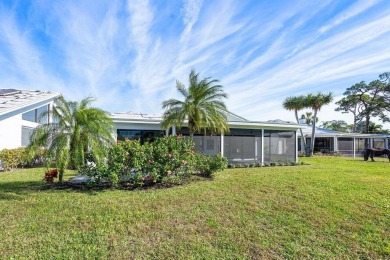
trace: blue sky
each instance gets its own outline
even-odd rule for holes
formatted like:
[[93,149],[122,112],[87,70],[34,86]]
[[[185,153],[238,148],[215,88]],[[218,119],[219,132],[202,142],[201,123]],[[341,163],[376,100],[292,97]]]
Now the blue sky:
[[[66,98],[76,100],[91,95],[97,98],[96,105],[112,112],[130,111],[148,113],[161,113],[161,101],[178,96],[175,89],[175,81],[179,80],[186,84],[189,72],[193,68],[203,76],[219,79],[230,97],[226,103],[231,111],[253,120],[264,120],[275,119],[294,120],[293,113],[283,110],[282,104],[284,97],[323,91],[332,91],[338,101],[346,88],[362,80],[369,81],[376,79],[381,72],[390,71],[390,0],[335,1],[325,0],[228,1],[174,0],[85,1],[2,1],[0,7],[0,88],[36,89],[62,92]],[[336,106],[330,105],[322,110],[319,115],[320,120],[343,119],[351,123],[353,117],[333,111]]]

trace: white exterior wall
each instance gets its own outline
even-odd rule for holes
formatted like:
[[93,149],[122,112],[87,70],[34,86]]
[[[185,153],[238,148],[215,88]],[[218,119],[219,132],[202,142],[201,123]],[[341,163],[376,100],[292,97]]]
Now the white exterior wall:
[[17,148],[22,147],[22,127],[36,128],[40,124],[33,122],[27,121],[22,119],[22,114],[46,105],[50,104],[50,109],[52,109],[53,102],[40,103],[35,106],[29,106],[27,110],[18,111],[18,113],[8,117],[3,116],[0,121],[0,150],[5,149],[13,149]]
[[0,121],[0,150],[5,149],[5,148],[10,149],[20,147],[21,143],[21,116],[17,115]]

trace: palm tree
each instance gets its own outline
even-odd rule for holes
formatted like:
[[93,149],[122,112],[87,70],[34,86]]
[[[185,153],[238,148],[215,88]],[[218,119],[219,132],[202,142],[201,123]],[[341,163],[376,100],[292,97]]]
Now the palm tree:
[[[313,94],[309,94],[306,98],[306,107],[309,107],[313,109],[314,113],[313,118],[317,118],[317,113],[323,106],[328,104],[332,102],[333,98],[331,93],[330,92],[326,94],[320,93],[318,93],[314,95]],[[315,134],[316,120],[313,120],[312,125],[312,132],[310,148],[310,153],[311,157],[313,155],[315,138]]]
[[[299,125],[298,111],[304,109],[305,107],[305,97],[303,96],[298,96],[296,97],[288,97],[284,100],[283,105],[283,106],[286,110],[293,111],[294,111],[296,120]],[[303,133],[302,129],[300,129],[301,137],[304,147],[306,147],[306,141],[304,137],[303,138]]]
[[90,97],[84,99],[80,102],[67,101],[61,96],[54,101],[53,109],[42,114],[41,117],[48,116],[53,119],[51,123],[42,125],[36,128],[31,136],[29,148],[33,150],[43,147],[46,149],[45,154],[49,162],[55,162],[56,166],[59,170],[59,182],[62,183],[64,171],[69,166],[74,169],[78,169],[85,164],[85,157],[86,153],[91,153],[96,162],[100,161],[104,153],[104,149],[114,143],[113,132],[113,123],[108,113],[98,108],[89,106],[95,100]]
[[[313,113],[311,112],[304,112],[306,113],[301,115],[301,119],[305,119],[306,120],[306,124],[309,125],[311,125],[313,120],[314,120]],[[318,117],[317,118],[316,116],[315,121],[318,122]]]
[[214,84],[220,81],[207,78],[199,81],[199,74],[196,74],[194,70],[192,70],[189,76],[189,84],[187,89],[184,84],[178,81],[176,83],[176,88],[183,97],[184,101],[173,99],[166,100],[162,104],[162,108],[165,109],[162,125],[165,129],[171,127],[172,125],[180,127],[183,125],[185,120],[188,120],[188,126],[191,138],[193,137],[194,133],[202,131],[206,132],[207,130],[218,133],[228,132],[229,130],[226,115],[227,109],[223,100],[227,98],[227,94],[223,90],[223,86]]

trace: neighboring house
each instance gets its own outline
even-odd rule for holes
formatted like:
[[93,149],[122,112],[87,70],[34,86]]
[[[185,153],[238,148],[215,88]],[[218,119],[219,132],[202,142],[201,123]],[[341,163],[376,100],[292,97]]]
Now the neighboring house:
[[0,89],[0,150],[5,148],[10,149],[27,146],[29,143],[29,138],[33,129],[37,127],[41,123],[45,123],[49,122],[50,118],[40,118],[39,116],[42,112],[52,108],[54,99],[61,95],[58,93],[26,90],[4,89]]
[[[370,148],[375,148],[382,149],[390,147],[390,134],[371,134],[349,133],[339,132],[327,129],[316,127],[315,143],[314,148],[314,152],[339,152],[346,156],[361,156],[364,150],[366,145]],[[305,124],[301,124],[305,126],[303,130],[303,134],[305,139],[307,143],[310,143],[312,127]],[[298,150],[303,151],[304,149],[301,138],[300,133],[298,135]]]
[[[224,135],[206,134],[198,134],[194,135],[195,149],[206,154],[211,155],[219,153],[228,158],[229,162],[234,163],[260,163],[297,161],[297,130],[305,126],[288,122],[264,122],[250,121],[243,118],[232,113],[228,113],[227,117],[230,128],[230,132]],[[139,139],[143,142],[158,137],[170,134],[180,134],[185,136],[189,136],[189,130],[185,127],[178,129],[174,127],[168,130],[161,128],[162,115],[151,115],[128,112],[130,113],[116,113],[112,114],[112,118],[115,124],[118,140],[127,139]]]

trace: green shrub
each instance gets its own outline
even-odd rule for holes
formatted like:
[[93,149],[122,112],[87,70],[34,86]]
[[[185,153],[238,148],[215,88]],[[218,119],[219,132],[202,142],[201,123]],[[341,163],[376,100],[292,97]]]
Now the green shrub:
[[236,167],[236,165],[234,164],[228,164],[228,168],[231,168],[232,169]]
[[215,173],[219,171],[223,171],[227,166],[228,162],[226,157],[224,157],[219,154],[208,156],[201,153],[196,153],[194,163],[195,172],[207,177],[210,177]]
[[5,171],[6,170],[12,170],[16,168],[21,163],[22,159],[22,149],[3,149],[0,153],[0,160],[2,161],[2,165]]
[[12,170],[16,168],[30,167],[40,165],[42,165],[44,160],[43,159],[43,150],[40,150],[36,152],[30,151],[25,148],[18,148],[16,149],[4,149],[0,151],[0,160],[2,163],[3,168],[7,171]]
[[264,167],[269,167],[270,165],[270,163],[264,163]]
[[262,167],[262,163],[256,163],[256,167]]
[[99,183],[103,181],[107,181],[115,185],[119,183],[130,183],[138,186],[149,185],[159,182],[177,182],[178,177],[179,179],[194,173],[209,177],[216,172],[227,168],[227,159],[220,155],[208,156],[194,151],[194,145],[193,141],[180,136],[170,136],[168,137],[158,138],[153,142],[146,142],[142,146],[138,140],[128,140],[122,141],[108,151],[107,161],[100,165],[92,165],[82,168],[81,173],[90,176],[95,182]]
[[275,162],[271,162],[270,165],[271,166],[273,167],[277,165],[276,164]]
[[255,167],[257,165],[254,163],[250,163],[249,166],[251,168]]

